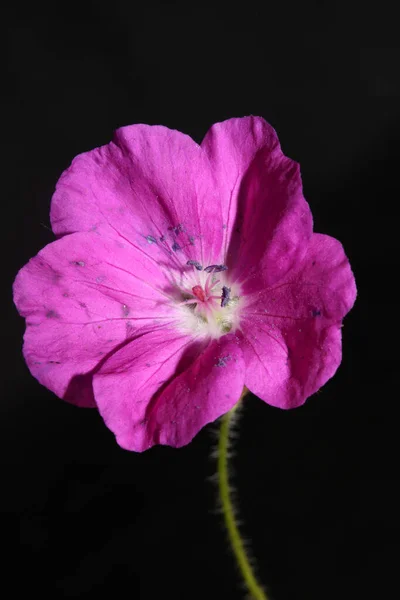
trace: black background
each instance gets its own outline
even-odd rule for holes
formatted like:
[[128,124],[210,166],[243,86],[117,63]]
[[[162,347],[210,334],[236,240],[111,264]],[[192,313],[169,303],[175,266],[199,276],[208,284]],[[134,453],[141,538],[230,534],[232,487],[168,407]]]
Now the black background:
[[253,113],[265,117],[277,130],[285,153],[301,163],[305,194],[313,211],[316,230],[337,237],[344,245],[355,272],[359,294],[355,307],[344,322],[344,360],[336,376],[301,408],[284,413],[249,395],[245,403],[233,462],[242,530],[251,545],[261,581],[268,586],[273,600],[387,597],[399,557],[397,404],[399,400],[396,351],[398,254],[399,144],[399,51],[396,47],[397,21],[382,4],[353,9],[347,4],[310,3],[298,6],[245,3],[213,8],[187,3],[139,3],[115,1],[108,3],[54,3],[45,7],[35,3],[30,10],[18,5],[3,16],[7,28],[8,70],[4,72],[2,145],[6,156],[2,190],[3,221],[2,300],[3,367],[0,436],[1,441],[2,579],[6,598],[37,596],[56,598],[126,597],[130,599],[190,598],[237,599],[244,597],[216,507],[216,488],[208,479],[216,469],[210,457],[216,425],[206,428],[185,449],[156,448],[140,455],[121,450],[95,410],[78,409],[57,399],[31,377],[20,354],[24,326],[11,301],[11,285],[17,270],[53,238],[49,225],[49,203],[56,181],[75,155],[108,142],[115,127],[139,122],[161,124],[186,132],[199,143],[212,122]]

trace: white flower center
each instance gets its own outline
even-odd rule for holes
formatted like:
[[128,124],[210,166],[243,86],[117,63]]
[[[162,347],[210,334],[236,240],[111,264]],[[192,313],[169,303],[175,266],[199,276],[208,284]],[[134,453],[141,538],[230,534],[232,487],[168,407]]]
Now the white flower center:
[[240,291],[238,284],[230,284],[229,279],[226,274],[226,268],[221,265],[212,265],[204,270],[198,270],[199,264],[193,266],[193,271],[188,271],[187,276],[183,283],[179,288],[180,298],[175,305],[179,315],[178,322],[183,331],[195,334],[218,338],[230,332],[234,332],[239,325]]

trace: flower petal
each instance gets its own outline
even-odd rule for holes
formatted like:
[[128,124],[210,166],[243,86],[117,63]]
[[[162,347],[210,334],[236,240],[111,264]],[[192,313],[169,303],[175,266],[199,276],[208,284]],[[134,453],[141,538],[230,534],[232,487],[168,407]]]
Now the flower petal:
[[156,444],[178,447],[188,444],[200,429],[226,412],[237,402],[243,389],[244,375],[244,365],[237,339],[232,334],[210,342],[195,342],[187,337],[178,336],[175,331],[165,331],[148,333],[127,345],[106,362],[94,377],[94,392],[99,409],[107,425],[114,433],[120,446],[129,450],[142,451]]
[[157,402],[152,421],[153,433],[158,443],[178,447],[188,444],[201,428],[228,412],[238,402],[244,386],[244,364],[238,338],[232,335],[227,335],[211,342],[209,345],[190,367],[172,381],[162,393]]
[[132,246],[103,236],[98,232],[71,234],[45,247],[20,270],[14,284],[14,300],[21,315],[27,318],[27,327],[24,340],[24,355],[30,371],[44,385],[66,400],[79,405],[93,405],[93,398],[87,387],[91,380],[83,378],[121,344],[146,329],[154,329],[172,321],[168,296],[161,290],[169,284],[158,265]]
[[243,349],[246,365],[246,385],[255,394],[270,404],[283,408],[291,408],[302,404],[334,375],[341,361],[341,321],[354,304],[356,293],[355,281],[342,246],[336,239],[324,235],[314,234],[304,261],[300,267],[290,273],[286,280],[251,297],[243,311],[241,330],[244,337]]
[[111,235],[125,238],[159,260],[184,265],[188,259],[199,260],[203,265],[220,261],[220,257],[223,231],[220,205],[207,156],[191,138],[179,132],[160,126],[134,125],[117,129],[113,142],[107,145],[77,156],[59,180],[51,204],[51,221],[54,232],[60,235],[67,233],[94,229],[107,232]]
[[303,258],[312,230],[312,218],[309,206],[303,196],[299,165],[283,155],[275,130],[263,119],[258,117],[237,118],[213,125],[202,142],[202,147],[208,155],[221,193],[223,220],[225,226],[224,261],[239,280],[248,279],[244,290],[253,289],[255,282],[271,285],[282,277]]

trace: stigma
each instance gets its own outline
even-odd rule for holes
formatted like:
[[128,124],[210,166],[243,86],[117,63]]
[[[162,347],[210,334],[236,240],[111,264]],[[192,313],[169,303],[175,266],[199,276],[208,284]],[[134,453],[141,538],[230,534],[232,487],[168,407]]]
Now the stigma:
[[195,285],[197,286],[192,287],[192,292],[197,299],[201,302],[205,302],[207,299],[207,297],[204,290],[203,289],[200,285]]

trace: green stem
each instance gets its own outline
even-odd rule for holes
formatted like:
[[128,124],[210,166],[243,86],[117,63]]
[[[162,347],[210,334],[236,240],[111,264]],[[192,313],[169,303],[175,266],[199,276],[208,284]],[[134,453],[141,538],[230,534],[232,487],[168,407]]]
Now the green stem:
[[229,437],[230,427],[234,413],[239,403],[238,403],[226,414],[222,417],[218,447],[218,477],[219,491],[225,523],[227,528],[229,539],[240,570],[247,587],[252,597],[256,600],[268,600],[268,598],[256,579],[252,569],[241,538],[235,518],[233,507],[230,494],[228,467],[228,457]]

